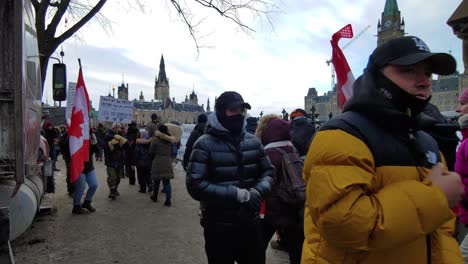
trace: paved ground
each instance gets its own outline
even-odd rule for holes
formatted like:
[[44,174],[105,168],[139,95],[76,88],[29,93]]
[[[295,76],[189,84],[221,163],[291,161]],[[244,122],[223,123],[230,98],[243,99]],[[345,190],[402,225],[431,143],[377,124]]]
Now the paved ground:
[[[104,165],[100,162],[95,164],[100,184],[93,203],[97,209],[96,213],[85,215],[71,215],[72,201],[66,194],[64,162],[60,160],[57,166],[62,170],[56,173],[56,181],[57,189],[55,197],[56,212],[49,215],[38,216],[29,231],[13,243],[16,262],[18,264],[36,264],[113,263],[206,263],[202,228],[199,224],[198,203],[190,198],[185,188],[185,175],[180,165],[175,166],[176,179],[172,181],[173,193],[173,206],[169,208],[163,206],[162,202],[154,203],[149,199],[149,195],[138,193],[138,186],[130,186],[127,179],[123,180],[119,189],[121,195],[115,202],[107,199],[108,189],[105,181],[106,177]],[[267,252],[267,263],[275,264],[288,263],[286,254],[269,248]],[[164,199],[161,193],[160,200]]]

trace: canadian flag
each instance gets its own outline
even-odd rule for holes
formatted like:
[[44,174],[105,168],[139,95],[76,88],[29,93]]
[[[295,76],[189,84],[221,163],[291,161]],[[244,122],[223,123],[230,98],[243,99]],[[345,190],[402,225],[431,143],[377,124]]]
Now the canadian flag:
[[89,111],[90,107],[89,98],[84,81],[81,67],[80,67],[76,90],[75,97],[72,109],[71,122],[68,132],[69,138],[69,144],[71,159],[71,177],[70,182],[74,182],[78,179],[84,168],[84,163],[89,161]]
[[345,102],[351,98],[353,94],[353,84],[355,80],[351,70],[344,55],[342,51],[338,45],[339,40],[342,38],[352,38],[353,36],[352,25],[348,24],[337,32],[333,34],[331,42],[332,48],[332,62],[334,66],[337,77],[337,102],[340,109],[342,109]]

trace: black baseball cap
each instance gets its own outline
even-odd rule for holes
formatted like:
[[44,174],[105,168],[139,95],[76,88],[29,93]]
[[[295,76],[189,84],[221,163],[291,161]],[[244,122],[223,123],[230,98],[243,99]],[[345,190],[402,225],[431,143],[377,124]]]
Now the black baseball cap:
[[376,48],[373,52],[370,57],[369,63],[373,63],[378,69],[380,69],[388,65],[411,65],[423,61],[427,61],[430,63],[432,72],[441,75],[448,75],[453,74],[456,70],[456,61],[450,54],[444,53],[432,53],[424,42],[416,36],[407,36],[391,40]]
[[228,91],[223,93],[217,98],[215,105],[215,109],[218,111],[223,111],[227,109],[233,109],[239,107],[245,108],[250,110],[251,108],[250,104],[245,102],[244,101],[242,97],[239,93],[232,91]]

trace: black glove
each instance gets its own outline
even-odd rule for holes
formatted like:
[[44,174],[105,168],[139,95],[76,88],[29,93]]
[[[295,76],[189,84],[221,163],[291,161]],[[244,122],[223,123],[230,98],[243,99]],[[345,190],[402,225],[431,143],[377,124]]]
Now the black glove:
[[258,214],[260,210],[261,204],[261,203],[263,199],[260,193],[254,188],[250,188],[249,191],[250,194],[250,198],[248,202],[250,209],[254,214]]
[[466,210],[468,210],[468,200],[464,199],[462,199],[461,203],[462,207]]

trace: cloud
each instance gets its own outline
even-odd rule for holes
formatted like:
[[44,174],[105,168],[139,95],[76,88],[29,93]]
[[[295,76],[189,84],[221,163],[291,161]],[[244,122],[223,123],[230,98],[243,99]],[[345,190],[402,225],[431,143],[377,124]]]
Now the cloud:
[[[343,51],[356,77],[362,73],[369,55],[376,46],[377,23],[386,1],[357,0],[352,2],[343,0],[296,0],[277,2],[283,12],[271,14],[275,27],[271,29],[266,21],[254,20],[250,13],[244,16],[247,22],[251,22],[257,32],[248,35],[241,31],[232,23],[212,11],[187,1],[197,19],[204,19],[197,32],[199,36],[207,36],[199,40],[201,44],[212,47],[201,49],[198,55],[186,28],[169,5],[163,1],[148,1],[149,9],[143,14],[139,12],[128,12],[108,2],[103,12],[115,22],[112,35],[104,33],[98,24],[88,24],[79,35],[85,42],[70,39],[64,44],[68,66],[69,80],[75,80],[77,73],[76,57],[82,57],[86,84],[91,88],[89,92],[94,102],[101,95],[107,95],[110,86],[122,83],[122,72],[130,88],[130,99],[137,98],[141,90],[148,101],[154,96],[154,78],[158,73],[160,57],[164,53],[166,69],[171,85],[171,96],[180,101],[195,88],[200,103],[206,104],[209,97],[213,108],[214,97],[227,90],[237,90],[253,105],[252,114],[257,116],[260,111],[280,114],[283,108],[289,112],[298,107],[304,107],[304,97],[310,87],[316,87],[320,95],[331,89],[331,68],[325,63],[331,56],[330,38],[332,34],[348,23],[353,24],[355,36],[369,25],[372,26]],[[398,1],[400,12],[406,23],[406,32],[421,37],[433,51],[452,52],[462,71],[461,41],[454,36],[446,21],[460,1],[450,0],[433,0],[429,5],[425,0]],[[350,40],[341,40],[340,45],[344,45]],[[52,93],[48,92],[44,95],[50,99]]]

